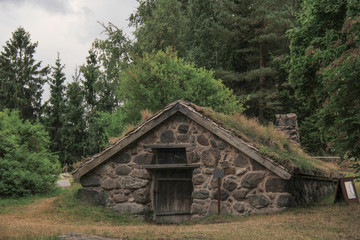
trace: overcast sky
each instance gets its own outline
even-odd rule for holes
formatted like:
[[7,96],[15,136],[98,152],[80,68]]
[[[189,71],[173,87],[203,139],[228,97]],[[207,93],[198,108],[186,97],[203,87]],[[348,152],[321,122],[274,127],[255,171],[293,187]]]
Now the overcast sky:
[[127,36],[131,37],[132,29],[128,27],[128,19],[131,13],[135,11],[138,4],[136,0],[0,0],[0,40],[1,52],[7,40],[9,40],[17,27],[22,26],[30,33],[32,42],[38,42],[35,59],[43,62],[42,66],[54,64],[58,51],[62,62],[65,66],[65,72],[67,80],[71,80],[76,67],[84,63],[92,42],[97,38],[103,38],[106,36],[101,35],[102,28],[98,22],[106,23],[111,22],[125,32]]

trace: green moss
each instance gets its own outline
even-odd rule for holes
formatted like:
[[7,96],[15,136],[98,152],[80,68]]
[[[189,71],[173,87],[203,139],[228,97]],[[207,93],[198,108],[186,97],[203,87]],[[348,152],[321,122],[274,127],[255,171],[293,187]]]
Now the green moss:
[[227,115],[218,113],[206,108],[201,107],[191,104],[195,109],[218,124],[234,133],[235,135],[251,145],[257,148],[260,154],[278,163],[287,169],[291,173],[295,171],[309,174],[327,176],[337,170],[331,165],[310,157],[292,143],[285,137],[276,131],[272,125],[264,126],[258,123],[256,119],[249,119],[241,114]]

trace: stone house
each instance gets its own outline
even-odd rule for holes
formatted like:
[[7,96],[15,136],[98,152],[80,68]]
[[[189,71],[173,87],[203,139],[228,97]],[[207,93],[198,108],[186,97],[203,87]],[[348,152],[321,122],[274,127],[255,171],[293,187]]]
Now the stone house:
[[115,212],[141,215],[150,214],[156,222],[178,222],[217,213],[217,179],[213,178],[214,168],[224,169],[225,175],[222,179],[220,195],[222,213],[237,215],[252,213],[265,213],[278,211],[290,206],[314,201],[334,188],[336,173],[329,167],[308,156],[306,160],[314,164],[311,170],[306,169],[301,162],[290,163],[288,159],[276,161],[262,148],[243,140],[235,130],[225,126],[217,120],[213,111],[179,100],[168,105],[162,110],[102,152],[94,156],[73,172],[74,178],[80,182],[83,188],[77,193],[80,199],[112,208]]

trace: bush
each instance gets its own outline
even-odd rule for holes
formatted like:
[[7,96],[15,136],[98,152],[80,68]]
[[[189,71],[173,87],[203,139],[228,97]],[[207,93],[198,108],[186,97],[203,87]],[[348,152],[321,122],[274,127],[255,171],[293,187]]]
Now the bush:
[[60,165],[57,156],[51,153],[48,148],[50,142],[47,133],[42,125],[38,123],[33,124],[28,121],[21,120],[17,111],[4,110],[3,112],[0,112],[0,196],[5,197],[20,197],[47,192],[53,189],[55,182],[60,171]]
[[137,123],[133,120],[140,120],[140,110],[148,109],[153,112],[157,112],[171,102],[182,99],[204,107],[209,107],[216,111],[226,113],[241,112],[244,110],[243,105],[243,100],[239,100],[233,95],[231,90],[225,87],[221,81],[215,79],[212,72],[202,68],[195,68],[193,64],[185,62],[183,59],[177,57],[176,53],[169,47],[165,52],[161,51],[149,53],[143,53],[143,57],[135,57],[132,62],[126,70],[122,72],[120,80],[120,86],[118,90],[118,98],[122,100],[124,104],[122,108],[127,123]]

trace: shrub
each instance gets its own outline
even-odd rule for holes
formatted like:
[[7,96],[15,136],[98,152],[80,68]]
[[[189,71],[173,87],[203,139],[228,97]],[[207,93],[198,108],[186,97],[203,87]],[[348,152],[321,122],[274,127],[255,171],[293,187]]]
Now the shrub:
[[143,57],[135,57],[126,70],[122,72],[120,80],[120,86],[118,90],[118,98],[124,102],[123,109],[126,123],[136,123],[140,118],[139,114],[141,110],[147,109],[152,112],[157,112],[168,104],[177,100],[185,100],[201,106],[208,107],[216,111],[227,113],[240,112],[244,111],[243,101],[236,98],[232,93],[221,81],[215,79],[212,72],[202,68],[196,68],[193,64],[185,62],[183,59],[177,57],[177,54],[169,47],[165,52],[161,51],[149,53],[143,53]]
[[48,148],[50,142],[47,133],[42,125],[38,123],[33,124],[28,121],[21,120],[17,111],[4,110],[3,112],[0,112],[0,197],[21,197],[41,193],[45,193],[53,189],[55,182],[60,171],[60,165],[57,156],[51,153]]

